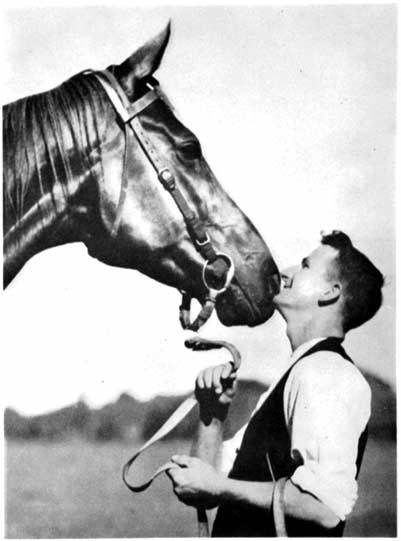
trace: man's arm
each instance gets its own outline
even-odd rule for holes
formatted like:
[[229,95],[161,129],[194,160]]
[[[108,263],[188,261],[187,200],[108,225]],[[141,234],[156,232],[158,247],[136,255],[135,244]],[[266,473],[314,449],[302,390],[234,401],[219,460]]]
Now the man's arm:
[[[189,505],[211,508],[225,501],[236,502],[269,510],[272,502],[273,483],[242,481],[227,478],[213,467],[217,464],[222,439],[223,425],[230,404],[235,393],[235,374],[231,374],[231,364],[227,364],[209,368],[200,373],[196,382],[196,395],[199,401],[200,419],[190,458],[185,455],[175,456],[171,459],[180,467],[170,469],[168,473],[174,484],[174,491],[179,499]],[[338,517],[325,505],[309,493],[302,491],[290,481],[286,485],[284,493],[285,512],[287,516],[315,522],[327,528],[334,528],[339,522]]]
[[195,386],[195,392],[199,405],[199,420],[191,451],[191,455],[197,457],[210,464],[217,466],[219,454],[223,439],[223,424],[227,416],[229,407],[236,391],[236,373],[231,363],[226,363],[218,366],[208,368],[200,372],[197,378]]
[[[178,498],[188,505],[196,506],[201,505],[210,509],[223,502],[234,502],[262,508],[267,511],[271,508],[272,502],[273,482],[259,482],[243,481],[227,478],[210,465],[196,458],[183,455],[176,455],[171,460],[181,467],[169,470],[169,475],[175,485],[174,490]],[[324,504],[310,494],[302,491],[289,480],[285,486],[284,497],[285,515],[289,517],[314,522],[328,529],[333,528],[339,523],[339,518]]]
[[207,424],[205,421],[200,420],[197,427],[197,431],[194,438],[191,450],[191,456],[199,458],[205,462],[217,467],[218,460],[223,439],[223,421],[213,417]]
[[295,366],[287,382],[284,392],[284,400],[286,420],[291,439],[291,453],[300,464],[291,477],[294,484],[304,491],[314,495],[318,500],[324,503],[343,521],[350,514],[357,499],[358,488],[356,478],[356,465],[360,435],[366,426],[370,411],[370,390],[366,382],[352,363],[346,361],[337,354],[322,351],[303,360]]

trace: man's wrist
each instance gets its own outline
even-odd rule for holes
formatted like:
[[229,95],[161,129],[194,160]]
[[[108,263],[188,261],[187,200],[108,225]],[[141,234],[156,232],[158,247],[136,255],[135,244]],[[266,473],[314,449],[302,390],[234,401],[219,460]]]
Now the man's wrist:
[[232,484],[233,486],[232,479],[231,479],[222,474],[221,473],[220,483],[219,481],[218,489],[218,493],[217,495],[220,501],[228,501],[233,498],[231,497],[233,496],[232,491]]
[[200,405],[199,410],[200,418],[203,423],[208,425],[213,422],[216,421],[221,423],[225,421],[228,414],[229,409],[229,405],[223,405],[219,404],[212,407],[205,405]]

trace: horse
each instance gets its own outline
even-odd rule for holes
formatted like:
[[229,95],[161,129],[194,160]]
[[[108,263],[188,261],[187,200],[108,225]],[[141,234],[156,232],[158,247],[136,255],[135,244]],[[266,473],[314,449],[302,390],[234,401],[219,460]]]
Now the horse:
[[[112,65],[102,72],[85,71],[75,75],[54,89],[24,98],[3,107],[3,157],[4,287],[8,286],[29,259],[42,250],[72,242],[83,242],[91,256],[109,265],[136,270],[184,293],[181,318],[184,326],[195,329],[201,325],[215,306],[221,324],[257,326],[269,319],[274,310],[272,299],[279,287],[279,274],[271,252],[252,223],[221,187],[203,156],[199,140],[181,121],[154,76],[169,41],[171,27],[169,22],[160,33],[141,46],[121,64]],[[197,298],[205,312],[194,325],[188,319],[191,298]]]

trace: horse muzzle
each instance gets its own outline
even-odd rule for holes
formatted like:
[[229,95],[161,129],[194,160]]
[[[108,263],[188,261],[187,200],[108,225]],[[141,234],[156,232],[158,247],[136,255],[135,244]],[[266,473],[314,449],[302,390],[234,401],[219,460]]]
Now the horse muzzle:
[[183,328],[186,329],[196,331],[209,319],[215,308],[219,320],[223,325],[228,326],[245,325],[250,327],[254,327],[267,321],[273,315],[275,308],[273,301],[274,296],[280,291],[280,279],[279,274],[275,274],[265,277],[263,301],[259,302],[255,295],[252,295],[252,290],[248,283],[247,286],[241,285],[235,276],[232,279],[230,285],[220,291],[210,288],[201,302],[201,309],[195,319],[191,320],[191,306],[192,294],[183,291],[182,303],[180,307],[180,321]]
[[252,283],[242,281],[236,276],[233,280],[230,287],[216,300],[216,312],[218,317],[222,324],[226,326],[245,325],[250,327],[254,327],[267,321],[273,314],[275,310],[273,299],[280,289],[280,277],[278,273],[274,273],[264,277],[263,296],[258,295]]

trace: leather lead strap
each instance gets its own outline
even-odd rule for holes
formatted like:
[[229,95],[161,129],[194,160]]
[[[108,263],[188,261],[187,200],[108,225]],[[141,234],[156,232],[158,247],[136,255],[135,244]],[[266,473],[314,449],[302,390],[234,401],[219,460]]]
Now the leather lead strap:
[[216,300],[216,296],[209,293],[205,300],[199,313],[195,320],[191,322],[191,317],[190,313],[191,303],[192,298],[190,294],[183,293],[182,298],[182,303],[179,308],[179,319],[181,324],[183,328],[188,330],[197,331],[210,317],[215,307]]
[[203,508],[197,508],[198,533],[198,537],[210,537],[209,527],[207,513],[205,509]]
[[136,485],[132,484],[128,481],[128,474],[132,465],[144,451],[153,445],[164,437],[169,433],[184,419],[197,403],[195,396],[193,394],[181,404],[166,421],[145,444],[141,446],[139,450],[130,458],[124,466],[122,476],[123,481],[129,490],[136,493],[144,491],[150,486],[157,476],[169,469],[173,467],[179,467],[171,462],[167,462],[158,468],[152,476],[148,480],[141,484]]
[[285,485],[289,478],[288,477],[284,477],[274,482],[272,503],[274,523],[275,524],[276,534],[277,537],[288,537],[285,521],[284,493]]
[[[158,476],[169,469],[174,467],[178,468],[178,465],[169,461],[159,467],[149,479],[141,484],[137,485],[131,484],[128,480],[128,475],[131,467],[134,463],[144,451],[164,437],[174,429],[193,408],[198,402],[193,394],[182,403],[156,432],[127,462],[123,467],[122,478],[124,483],[130,491],[135,493],[145,491]],[[213,349],[224,348],[228,350],[232,357],[231,363],[232,367],[232,372],[236,372],[240,368],[241,362],[241,355],[237,348],[232,344],[228,342],[219,340],[210,340],[197,336],[186,341],[185,346],[196,351],[204,351]],[[205,509],[201,507],[197,508],[198,528],[198,537],[209,537],[209,531],[207,514]]]

